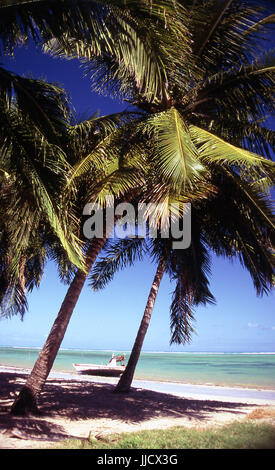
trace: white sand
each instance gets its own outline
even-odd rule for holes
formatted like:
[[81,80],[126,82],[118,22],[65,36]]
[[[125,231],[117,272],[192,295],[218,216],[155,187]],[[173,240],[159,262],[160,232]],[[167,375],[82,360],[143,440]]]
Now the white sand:
[[[118,379],[81,376],[63,373],[51,373],[41,396],[39,406],[44,415],[37,417],[14,417],[9,414],[10,407],[25,381],[28,370],[9,367],[0,367],[0,448],[37,448],[50,447],[53,440],[77,437],[84,439],[88,437],[90,432],[94,435],[108,433],[128,432],[144,429],[163,429],[173,426],[193,426],[197,428],[203,428],[210,425],[221,425],[235,420],[246,419],[251,412],[260,407],[273,409],[275,405],[275,391],[258,389],[221,387],[206,385],[199,385],[146,381],[134,381],[132,391],[128,394],[113,394],[114,386]],[[12,436],[12,430],[19,430],[25,438],[21,439]],[[39,439],[43,437],[45,441]]]

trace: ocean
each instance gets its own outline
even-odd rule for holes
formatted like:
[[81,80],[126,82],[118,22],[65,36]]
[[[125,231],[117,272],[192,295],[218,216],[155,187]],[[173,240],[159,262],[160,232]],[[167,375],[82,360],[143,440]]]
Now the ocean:
[[[135,379],[185,383],[193,384],[234,386],[270,389],[275,389],[275,353],[214,353],[168,352],[142,352],[136,370]],[[107,364],[113,351],[85,350],[69,350],[61,349],[58,354],[52,370],[58,372],[76,373],[72,363],[84,363]],[[0,347],[0,365],[27,368],[32,368],[39,354],[39,349],[34,348],[8,347]],[[127,361],[130,353],[125,351]]]

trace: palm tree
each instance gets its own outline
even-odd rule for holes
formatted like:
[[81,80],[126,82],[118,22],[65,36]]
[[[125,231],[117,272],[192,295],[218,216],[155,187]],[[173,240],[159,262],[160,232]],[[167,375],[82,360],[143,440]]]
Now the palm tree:
[[134,263],[136,259],[140,259],[148,253],[157,264],[157,268],[140,325],[126,368],[116,387],[115,392],[129,392],[136,367],[151,318],[161,281],[165,272],[169,274],[171,281],[178,281],[171,307],[171,329],[172,335],[171,342],[185,343],[190,340],[193,329],[192,325],[193,317],[193,305],[213,303],[215,300],[208,287],[209,263],[209,256],[201,240],[201,236],[193,225],[191,247],[184,250],[176,250],[172,248],[172,239],[129,239],[107,244],[100,259],[95,264],[90,275],[91,285],[95,291],[102,288],[113,278],[116,271]]
[[127,365],[115,389],[116,392],[128,392],[130,389],[136,367],[142,348],[146,333],[148,329],[155,303],[161,281],[165,271],[166,261],[163,257],[159,262],[157,268],[150,291],[148,297],[144,312],[136,337]]
[[[213,303],[215,299],[208,288],[210,269],[210,251],[231,258],[238,257],[248,270],[252,278],[258,295],[269,292],[274,284],[275,265],[273,250],[275,234],[266,221],[265,217],[274,222],[274,217],[267,201],[260,192],[251,186],[247,186],[247,194],[252,194],[257,199],[262,208],[262,215],[258,213],[251,201],[247,201],[238,185],[232,186],[231,178],[222,177],[222,191],[218,191],[216,195],[193,205],[192,214],[192,237],[191,246],[185,250],[171,250],[171,240],[153,240],[148,246],[144,240],[134,239],[121,240],[106,246],[100,259],[96,262],[91,275],[91,286],[96,290],[103,288],[113,278],[116,271],[134,263],[136,259],[140,260],[145,253],[149,252],[158,263],[157,269],[137,335],[126,368],[115,389],[116,392],[129,392],[144,340],[150,321],[160,283],[165,270],[169,273],[172,280],[176,281],[176,287],[174,291],[170,310],[171,320],[171,343],[183,344],[191,339],[191,334],[194,330],[191,323],[194,319],[193,308],[200,304]],[[227,210],[223,210],[226,204]]]
[[[82,248],[85,261],[85,270],[76,266],[68,257],[56,239],[48,252],[58,262],[61,278],[70,284],[55,321],[44,346],[25,384],[13,405],[11,410],[13,414],[20,414],[28,412],[38,413],[37,400],[51,369],[64,336],[73,311],[92,265],[105,242],[109,231],[114,227],[105,225],[103,238],[96,238],[90,241],[85,240],[80,232],[82,211],[91,190],[92,184],[97,188],[97,194],[99,198],[104,196],[106,186],[111,185],[115,197],[128,190],[134,183],[137,188],[141,183],[140,175],[133,164],[123,168],[128,172],[118,172],[114,178],[114,167],[118,168],[116,148],[102,157],[102,151],[108,141],[114,142],[119,124],[129,118],[128,113],[119,115],[95,118],[73,125],[68,125],[66,132],[63,137],[64,142],[63,149],[68,151],[69,159],[73,164],[86,153],[90,154],[91,148],[94,155],[92,171],[89,176],[78,180],[77,190],[68,183],[62,189],[60,196],[69,200],[69,206],[73,219],[77,221],[76,226],[72,227],[72,235],[82,238]],[[47,243],[51,244],[53,237],[47,236]],[[102,159],[95,159],[98,151]],[[126,180],[133,173],[131,181]],[[79,162],[75,165],[79,170]],[[91,193],[95,195],[95,189]]]
[[[209,170],[214,174],[217,170],[216,164],[225,173],[223,178],[230,176],[239,192],[239,196],[246,200],[246,204],[254,204],[258,217],[263,215],[273,230],[272,214],[262,208],[262,199],[246,185],[251,182],[257,185],[271,184],[274,179],[274,164],[261,160],[263,167],[255,170],[259,162],[259,157],[244,149],[256,151],[270,158],[270,146],[274,145],[274,132],[261,124],[268,113],[274,112],[274,99],[272,93],[274,82],[274,56],[273,51],[260,55],[255,40],[260,38],[265,26],[274,21],[274,15],[264,16],[255,8],[233,1],[219,2],[211,1],[199,6],[194,1],[188,5],[190,16],[189,29],[193,33],[192,58],[182,62],[180,68],[174,67],[183,59],[182,54],[172,63],[165,47],[165,35],[161,37],[159,51],[167,70],[166,93],[151,101],[138,90],[130,75],[126,87],[131,103],[144,111],[148,117],[136,123],[137,135],[147,134],[153,143],[151,157],[155,161],[158,173],[170,180],[170,184],[179,191],[186,188],[186,183],[193,183]],[[78,51],[73,40],[64,45],[56,43],[52,49],[55,54],[65,52],[74,56],[81,56],[87,60],[86,70],[93,74],[97,89],[106,89],[106,84],[125,97],[125,66],[113,55],[91,61],[89,55],[89,45],[77,42]],[[198,24],[202,33],[198,35]],[[153,27],[152,34],[157,33]],[[247,257],[243,255],[250,267]],[[273,260],[268,259],[272,266]],[[231,163],[231,170],[227,169]]]
[[[274,165],[271,159],[275,132],[263,125],[265,118],[274,112],[274,98],[273,93],[275,64],[273,51],[259,52],[258,42],[264,38],[265,28],[274,21],[274,15],[266,16],[258,8],[234,1],[221,2],[212,0],[200,6],[195,2],[185,2],[187,8],[178,10],[178,21],[188,26],[188,33],[182,48],[174,48],[177,31],[170,28],[169,16],[164,28],[157,23],[150,26],[151,44],[158,43],[157,52],[166,72],[165,88],[154,99],[137,87],[135,69],[130,74],[127,64],[114,53],[106,50],[96,58],[92,59],[92,49],[88,43],[73,39],[53,42],[48,48],[54,54],[83,58],[86,72],[91,74],[95,89],[118,94],[144,113],[131,123],[131,138],[147,142],[147,152],[157,174],[167,183],[158,194],[162,198],[171,190],[178,195],[207,181],[214,166],[225,169],[230,165],[235,168],[234,174],[244,173],[252,180],[256,178],[265,178],[266,183],[272,184],[274,179]],[[140,27],[149,24],[146,18]],[[199,24],[202,34],[198,34]]]
[[[37,44],[57,38],[62,41],[64,37],[88,41],[93,50],[93,56],[98,56],[104,48],[111,50],[125,62],[130,70],[134,67],[139,87],[152,95],[156,94],[162,86],[164,70],[156,55],[152,54],[150,45],[145,31],[137,30],[135,18],[133,14],[157,19],[164,24],[165,15],[174,9],[170,1],[162,1],[158,7],[153,6],[149,8],[145,1],[138,4],[129,0],[126,9],[123,1],[106,2],[98,0],[82,1],[65,0],[61,2],[38,0],[23,1],[19,0],[8,0],[1,3],[0,37],[2,54],[12,54],[18,44],[27,43],[31,38]],[[28,145],[35,145],[45,152],[45,148],[53,147],[58,156],[65,180],[70,171],[64,152],[64,132],[69,136],[67,122],[64,127],[64,115],[61,116],[63,128],[60,135],[60,125],[58,113],[53,120],[47,118],[47,103],[37,100],[37,93],[41,97],[42,83],[34,80],[24,79],[1,68],[0,74],[3,94],[1,103],[6,117],[9,113],[9,119],[14,121],[13,132],[15,127],[18,135],[17,145],[26,149]],[[33,388],[37,394],[42,388],[66,330],[66,326],[85,280],[86,273],[104,242],[104,238],[93,242],[90,246],[79,245],[75,234],[78,228],[73,225],[75,219],[71,220],[72,230],[67,223],[67,228],[74,244],[70,248],[68,234],[63,233],[60,223],[53,210],[54,204],[58,199],[50,198],[44,187],[49,180],[41,182],[30,173],[38,188],[37,192],[49,217],[50,222],[61,240],[69,258],[65,263],[67,272],[75,272],[75,277],[64,300],[56,324],[63,326],[54,327],[45,346],[46,356],[51,352],[51,358],[45,361],[45,354],[41,354],[40,360],[28,382],[34,384],[35,370],[39,370],[36,384]],[[3,277],[6,281],[3,293],[5,309],[7,306],[7,293],[15,311],[23,313],[26,306],[26,298],[23,291],[26,285],[27,273],[25,267],[35,255],[18,250],[18,244],[9,249],[17,252],[17,272],[14,279],[10,273],[9,255],[3,252]],[[112,182],[124,189],[130,186],[126,178],[128,168],[124,169],[125,175],[113,175],[114,171],[110,169]],[[4,178],[10,177],[7,167],[6,154],[9,150],[8,145],[14,145],[15,141],[4,139],[5,146],[3,154],[4,164],[1,170]],[[87,136],[88,122],[81,126],[70,130],[72,134],[81,132]],[[14,92],[17,96],[17,109],[4,105],[11,100]],[[68,271],[68,261],[78,267]],[[29,238],[24,243],[25,250],[32,236],[29,229]],[[20,127],[26,116],[31,121]],[[35,136],[30,134],[30,128],[34,124]],[[48,83],[48,92],[53,93],[53,88]],[[17,179],[22,174],[12,173]],[[59,178],[60,187],[66,187]],[[26,222],[22,228],[22,239]],[[15,407],[18,411],[20,399]],[[64,311],[68,313],[64,321]],[[92,157],[98,152],[96,148]],[[41,381],[42,368],[44,376]],[[73,144],[69,138],[67,143]],[[8,137],[13,137],[9,131]],[[80,153],[83,157],[83,147]]]
[[68,41],[74,40],[80,43],[89,43],[89,57],[95,58],[105,55],[106,51],[110,52],[122,61],[128,71],[134,71],[137,88],[141,90],[149,97],[153,97],[160,93],[163,88],[166,72],[164,66],[157,53],[156,44],[151,44],[151,35],[144,22],[156,22],[160,25],[165,25],[170,17],[173,21],[170,26],[184,43],[186,30],[175,14],[179,10],[184,10],[179,4],[176,9],[173,0],[160,0],[148,4],[147,0],[98,0],[61,0],[57,2],[53,0],[2,0],[0,7],[0,31],[1,43],[0,54],[13,54],[17,45],[26,44],[32,39],[38,47],[45,42],[58,39],[60,43],[66,45]]
[[[257,142],[254,150],[268,157],[269,145],[274,141],[274,133],[259,124],[252,124],[251,120],[259,123],[266,113],[274,110],[271,88],[274,82],[273,56],[260,57],[256,55],[254,41],[258,33],[262,31],[267,20],[260,19],[255,26],[256,10],[233,1],[221,5],[217,16],[216,2],[208,2],[203,9],[195,5],[186,9],[175,1],[176,15],[170,10],[166,16],[161,8],[161,15],[156,22],[154,17],[144,16],[140,10],[136,16],[130,16],[140,39],[143,31],[148,31],[149,63],[154,66],[156,80],[151,80],[152,75],[144,75],[141,81],[140,53],[131,55],[127,46],[124,56],[115,48],[109,48],[103,40],[95,57],[94,46],[82,38],[63,35],[47,44],[47,48],[56,54],[65,54],[84,59],[88,73],[93,73],[95,88],[119,94],[143,111],[143,116],[132,119],[130,135],[124,134],[123,143],[130,148],[132,142],[142,141],[146,150],[147,162],[157,176],[155,185],[156,191],[150,196],[151,185],[147,185],[149,200],[166,201],[168,207],[172,200],[182,200],[202,186],[207,188],[207,182],[219,169],[225,173],[229,171],[232,178],[238,180],[239,174],[245,175],[249,183],[254,182],[258,184],[260,177],[269,185],[274,177],[274,165],[270,160],[251,152],[253,139]],[[81,175],[92,163],[95,153],[91,152],[76,168],[75,175]],[[124,183],[119,192],[120,197],[130,200],[134,196],[124,190],[133,191],[133,185],[128,182],[124,171]],[[64,328],[58,340],[58,325],[54,325],[51,335],[53,346],[49,348],[51,352],[56,350],[54,343],[63,339]],[[70,317],[76,297],[70,292],[63,307],[67,309]],[[110,191],[113,181],[117,184],[118,170],[109,173],[105,190]],[[116,31],[116,40],[120,47],[123,43],[124,35],[119,27]],[[204,24],[206,29],[203,39],[197,33],[197,24]],[[259,212],[264,213],[254,195],[249,194],[250,199]],[[45,380],[44,374],[40,384],[33,397],[38,397]],[[88,255],[87,271],[96,257]],[[85,281],[83,277],[78,284],[78,296]],[[182,47],[174,48],[180,40]],[[244,183],[238,186],[245,192]],[[107,153],[108,145],[103,148]],[[271,219],[266,215],[269,224]]]
[[[103,238],[86,245],[84,251],[85,267],[75,271],[75,276],[68,290],[58,315],[42,351],[28,379],[26,384],[12,408],[13,413],[23,413],[27,410],[37,411],[36,402],[51,368],[64,335],[73,310],[85,281],[88,272],[105,241],[106,232]],[[100,24],[104,31],[100,36],[100,41],[92,35],[90,43],[94,41],[97,48],[95,55],[104,47],[110,49],[111,41],[116,53],[120,54],[124,62],[128,61],[128,68],[133,68],[134,61],[138,61],[138,68],[135,63],[136,76],[140,88],[147,90],[151,87],[150,96],[159,91],[159,81],[163,82],[160,72],[160,64],[158,64],[158,57],[147,59],[147,55],[148,45],[146,51],[142,41],[146,36],[145,32],[135,32],[135,25],[128,7],[126,12],[120,11],[119,25],[113,26],[114,21],[106,13],[106,7],[103,12],[104,25]],[[104,187],[99,192],[99,196],[104,200],[104,194],[110,187],[114,195],[124,194],[132,188],[134,182],[137,187],[142,183],[131,175],[131,170],[137,171],[134,165],[125,165],[126,157],[122,166],[114,164],[114,157],[112,157],[105,175],[105,179],[99,185]],[[107,135],[104,140],[105,147],[96,143],[94,150],[90,154],[90,159],[99,163],[102,158],[102,150],[107,151],[106,143],[110,140]],[[147,9],[148,16],[155,18],[160,15],[160,22],[164,23],[165,19],[162,18],[163,6],[159,9]],[[51,39],[52,30],[48,36],[39,23],[38,28],[44,40]],[[106,47],[106,28],[113,27],[115,40],[108,33]],[[119,147],[123,155],[128,153],[123,149],[128,146],[125,144],[126,138]],[[145,84],[143,64],[146,59],[148,63],[146,70],[147,75]],[[85,160],[76,169],[77,173],[85,167]],[[20,19],[20,2],[16,2],[16,10]],[[27,11],[27,16],[34,20],[32,7],[31,11]],[[141,7],[144,16],[146,16],[146,7],[143,3]],[[97,187],[95,192],[98,196],[98,182],[97,176],[94,180]],[[13,15],[11,25],[13,30],[14,23],[17,19]],[[30,7],[34,6],[40,2],[30,2]],[[127,36],[123,29],[127,23]],[[47,13],[42,22],[48,21]],[[134,46],[138,55],[132,51]],[[81,33],[81,40],[85,37],[86,31],[83,37]],[[29,22],[25,29],[29,29]],[[75,37],[78,31],[74,30]],[[169,4],[167,11],[171,10]],[[36,9],[34,14],[39,14]],[[66,39],[68,34],[65,29]],[[153,90],[152,84],[156,87]],[[10,32],[8,30],[8,40]],[[118,7],[115,5],[116,12]],[[133,155],[132,150],[129,154]],[[100,178],[102,180],[102,171]],[[149,55],[151,54],[149,47]]]
[[3,281],[0,298],[5,297],[4,312],[7,313],[8,299],[14,298],[21,314],[23,314],[26,303],[24,292],[25,286],[33,288],[30,273],[34,271],[37,285],[42,275],[37,272],[38,264],[43,265],[45,253],[45,233],[53,233],[58,238],[70,261],[83,268],[82,255],[82,245],[75,233],[75,220],[71,217],[68,207],[60,197],[60,190],[66,183],[66,174],[71,168],[61,144],[66,127],[66,120],[68,116],[67,99],[63,89],[40,80],[25,79],[0,67],[0,81],[1,85],[0,104],[1,127],[0,132],[0,166],[2,170],[0,176],[1,224],[0,232],[1,242],[1,271]]

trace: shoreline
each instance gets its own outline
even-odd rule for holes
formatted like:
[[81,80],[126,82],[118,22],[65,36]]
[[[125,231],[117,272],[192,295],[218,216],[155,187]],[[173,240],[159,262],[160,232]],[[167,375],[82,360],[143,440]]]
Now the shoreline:
[[[143,351],[141,357],[144,356],[145,362],[141,362],[135,373],[135,380],[149,382],[154,382],[182,384],[198,386],[206,386],[266,390],[275,390],[275,355],[275,351],[247,352],[189,352]],[[76,372],[73,366],[74,362],[87,362],[105,364],[110,355],[111,350],[87,350],[76,348],[71,349],[62,348],[54,364],[52,371],[56,373],[65,373],[75,377]],[[16,367],[31,370],[41,348],[37,348],[25,346],[0,346],[4,351],[0,358],[0,367]],[[181,359],[179,361],[175,359],[179,354]],[[161,356],[168,356],[162,361]],[[90,357],[95,352],[96,357]],[[10,351],[16,351],[15,355]],[[205,359],[205,355],[211,357]],[[220,357],[216,361],[215,356]],[[230,359],[222,359],[228,356]],[[257,356],[254,361],[253,356]],[[83,354],[88,356],[84,358]],[[27,353],[21,351],[29,351]]]
[[[217,399],[221,401],[234,401],[238,399],[244,400],[248,403],[253,403],[271,405],[275,405],[275,388],[264,388],[260,386],[255,387],[243,385],[238,386],[228,385],[221,385],[205,383],[199,384],[195,383],[146,379],[138,379],[133,379],[132,388],[170,394],[175,396],[189,398],[194,397],[200,399]],[[104,385],[116,385],[118,378],[95,376],[83,375],[76,372],[72,372],[52,370],[49,375],[48,379],[58,379],[73,380],[79,382],[86,382]],[[0,365],[0,373],[5,372],[16,373],[28,375],[31,371],[31,368],[23,368],[18,366]]]
[[[186,386],[203,387],[214,387],[223,389],[226,388],[236,390],[240,389],[247,390],[259,390],[269,392],[275,392],[275,385],[268,386],[259,384],[229,383],[208,382],[198,381],[200,382],[192,381],[185,381],[174,379],[157,378],[149,376],[144,376],[142,377],[138,377],[133,380],[133,382],[142,383],[140,382],[153,383],[158,383],[166,385],[171,384]],[[116,381],[118,378],[95,376],[80,374],[73,370],[70,371],[62,369],[56,369],[52,368],[49,376],[62,377],[64,376],[79,380],[91,380],[99,378],[107,382],[108,379]],[[16,366],[8,364],[4,364],[0,363],[0,371],[6,371],[10,368],[10,371],[16,371],[28,374],[32,371],[32,367],[26,366]]]

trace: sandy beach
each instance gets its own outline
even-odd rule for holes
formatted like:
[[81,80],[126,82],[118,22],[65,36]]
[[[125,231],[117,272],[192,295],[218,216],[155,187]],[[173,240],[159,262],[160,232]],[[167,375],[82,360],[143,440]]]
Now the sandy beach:
[[221,425],[237,420],[262,418],[267,410],[268,422],[275,424],[275,391],[220,387],[186,384],[175,384],[159,382],[134,381],[132,391],[128,394],[113,394],[116,379],[107,379],[66,374],[51,373],[46,384],[39,403],[42,416],[14,417],[9,414],[10,407],[25,381],[28,370],[8,367],[0,367],[0,449],[21,449],[50,448],[55,442],[70,438],[87,439],[90,433],[94,436],[110,433],[128,432],[146,429],[164,429],[174,426],[185,426],[203,428],[213,425]]

